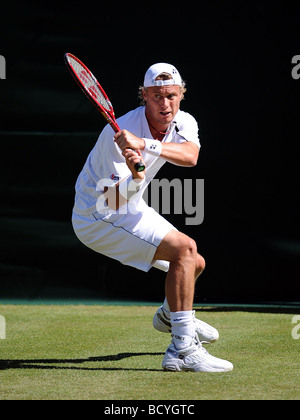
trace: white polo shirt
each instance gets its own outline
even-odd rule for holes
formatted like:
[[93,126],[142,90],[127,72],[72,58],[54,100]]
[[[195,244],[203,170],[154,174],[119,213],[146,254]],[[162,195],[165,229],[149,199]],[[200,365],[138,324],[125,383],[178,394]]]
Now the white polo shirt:
[[[101,133],[82,170],[77,180],[75,189],[76,189],[74,212],[79,215],[90,215],[97,211],[97,201],[104,191],[104,186],[113,186],[131,174],[120,149],[114,141],[114,132],[108,124]],[[186,141],[192,142],[200,148],[200,144],[198,136],[198,126],[196,120],[188,113],[179,110],[170,126],[170,130],[161,143],[182,143]],[[153,139],[149,127],[145,114],[145,106],[136,108],[118,119],[117,122],[121,129],[126,129],[137,137]],[[157,157],[142,151],[143,158],[146,165],[146,174],[145,181],[141,190],[138,194],[141,198],[143,193],[160,168],[165,164],[166,160],[161,157]]]

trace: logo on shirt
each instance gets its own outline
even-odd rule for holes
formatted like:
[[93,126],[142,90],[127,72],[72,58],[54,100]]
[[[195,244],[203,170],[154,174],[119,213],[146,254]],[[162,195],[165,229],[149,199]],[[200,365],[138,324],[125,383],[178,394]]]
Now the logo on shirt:
[[118,181],[120,180],[120,177],[118,175],[112,174],[110,177],[111,180]]

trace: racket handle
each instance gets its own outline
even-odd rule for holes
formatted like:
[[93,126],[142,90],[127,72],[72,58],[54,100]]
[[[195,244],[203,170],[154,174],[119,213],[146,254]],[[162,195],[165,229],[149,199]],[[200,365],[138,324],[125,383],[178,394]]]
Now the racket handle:
[[[138,172],[143,172],[145,170],[145,166],[141,161],[135,164],[135,170]],[[116,121],[111,121],[110,124],[115,132],[117,133],[117,132],[121,131],[121,130]]]
[[145,166],[142,161],[139,162],[135,164],[135,169],[137,172],[141,172],[145,170]]

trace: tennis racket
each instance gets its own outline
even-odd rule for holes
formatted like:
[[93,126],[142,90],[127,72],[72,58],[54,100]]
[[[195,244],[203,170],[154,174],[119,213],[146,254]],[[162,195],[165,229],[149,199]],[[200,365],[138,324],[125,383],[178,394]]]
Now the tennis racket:
[[[107,121],[115,132],[121,131],[117,123],[113,107],[109,99],[104,90],[93,74],[91,72],[79,59],[70,53],[66,53],[64,56],[65,62],[70,72],[81,89],[87,97],[96,108]],[[145,170],[145,165],[141,161],[137,163],[136,162],[135,167],[136,171],[140,172]]]

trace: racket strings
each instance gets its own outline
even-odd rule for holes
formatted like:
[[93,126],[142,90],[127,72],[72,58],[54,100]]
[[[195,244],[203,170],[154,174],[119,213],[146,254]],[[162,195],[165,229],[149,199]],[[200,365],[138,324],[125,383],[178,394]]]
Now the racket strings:
[[111,105],[109,101],[105,98],[98,86],[92,74],[91,74],[79,63],[75,60],[70,57],[69,58],[70,64],[82,83],[85,89],[90,93],[92,97],[100,103],[105,109],[109,110],[111,109]]

